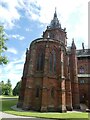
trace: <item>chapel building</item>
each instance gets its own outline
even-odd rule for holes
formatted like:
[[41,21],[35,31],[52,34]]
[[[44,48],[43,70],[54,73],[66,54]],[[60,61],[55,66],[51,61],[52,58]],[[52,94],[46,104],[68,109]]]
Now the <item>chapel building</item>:
[[66,28],[63,29],[58,19],[56,11],[55,11],[53,19],[50,24],[43,33],[43,34],[42,38],[35,39],[30,45],[30,47],[26,52],[26,58],[24,66],[20,92],[19,98],[17,106],[20,107],[25,110],[33,110],[45,112],[50,111],[55,111],[64,112],[68,110],[76,109],[80,109],[80,102],[82,102],[86,104],[90,107],[90,95],[88,89],[89,91],[90,85],[90,68],[88,71],[88,62],[90,65],[90,50],[84,50],[86,49],[80,50],[76,50],[76,46],[74,42],[74,38],[72,41],[71,47],[67,47],[67,35]]

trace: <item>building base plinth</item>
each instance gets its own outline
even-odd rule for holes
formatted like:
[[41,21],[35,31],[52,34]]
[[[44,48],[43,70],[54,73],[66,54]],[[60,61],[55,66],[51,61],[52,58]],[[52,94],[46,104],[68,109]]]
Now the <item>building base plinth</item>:
[[74,108],[70,105],[67,105],[66,107],[67,111],[72,111],[73,109]]
[[78,103],[77,105],[73,105],[73,109],[78,109],[79,110],[80,109],[80,105]]
[[31,107],[27,105],[28,106],[22,106],[22,109],[26,111],[30,110],[31,108]]
[[56,110],[54,106],[48,106],[47,110],[51,112],[55,112]]
[[63,113],[61,112],[66,112],[67,111],[65,106],[59,106],[57,109],[57,111]]
[[17,104],[17,108],[22,108],[23,102],[18,102]]

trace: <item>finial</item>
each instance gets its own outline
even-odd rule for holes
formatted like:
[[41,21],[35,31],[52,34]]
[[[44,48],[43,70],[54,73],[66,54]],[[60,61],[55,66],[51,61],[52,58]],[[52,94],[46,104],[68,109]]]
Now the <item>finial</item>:
[[72,38],[72,43],[74,43],[74,38]]
[[56,11],[56,6],[55,8],[55,13]]
[[54,18],[57,17],[56,8],[55,6],[55,9]]
[[83,42],[82,45],[83,53],[85,51],[84,44]]

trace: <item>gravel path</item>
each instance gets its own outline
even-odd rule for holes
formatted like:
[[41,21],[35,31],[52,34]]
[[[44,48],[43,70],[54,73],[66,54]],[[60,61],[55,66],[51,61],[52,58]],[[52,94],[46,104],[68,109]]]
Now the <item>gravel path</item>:
[[[0,113],[0,117],[3,118],[26,118],[26,117],[20,116],[13,115],[1,112]],[[33,117],[28,117],[27,118],[31,118]]]
[[[28,117],[18,116],[5,113],[1,112],[0,113],[0,118],[3,118],[3,120],[11,120],[15,119],[19,120],[22,119],[27,120],[25,119],[34,120],[52,120],[50,119],[46,119],[40,118]],[[54,120],[55,120],[55,119],[54,118]]]

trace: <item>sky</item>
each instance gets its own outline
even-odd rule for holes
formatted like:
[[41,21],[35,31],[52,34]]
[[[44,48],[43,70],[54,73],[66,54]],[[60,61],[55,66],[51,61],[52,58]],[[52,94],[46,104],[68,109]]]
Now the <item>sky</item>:
[[9,62],[7,65],[4,65],[0,66],[0,81],[8,82],[6,81],[9,79],[10,79],[12,84],[12,88],[14,88],[17,82],[20,81],[23,73],[23,69],[25,61],[25,56],[26,48],[29,48],[31,42],[36,39],[43,36],[42,35],[44,30],[45,32],[47,25],[49,25],[52,19],[56,8],[58,18],[61,24],[62,28],[66,28],[68,40],[67,38],[68,47],[69,45],[70,47],[72,40],[73,37],[77,48],[78,49],[82,49],[82,42],[84,42],[85,48],[88,48],[88,0],[41,0],[0,0],[0,25],[3,25],[5,30],[5,33],[8,39],[7,43],[6,41],[6,47],[7,45],[8,49],[5,53],[5,54],[8,58]]

